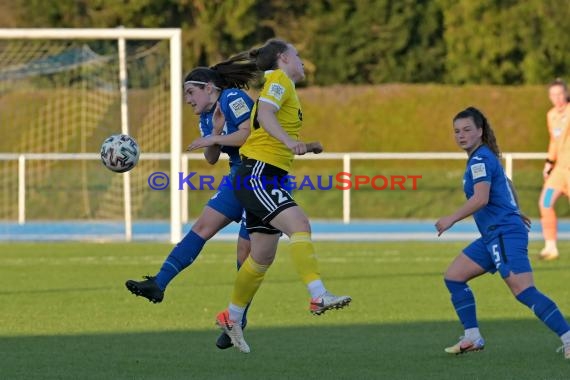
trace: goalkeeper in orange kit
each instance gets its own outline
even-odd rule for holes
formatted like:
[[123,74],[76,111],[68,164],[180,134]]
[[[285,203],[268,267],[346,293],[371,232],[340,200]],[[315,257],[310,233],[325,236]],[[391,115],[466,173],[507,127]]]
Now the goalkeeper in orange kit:
[[570,138],[569,134],[570,124],[570,110],[568,88],[565,82],[560,79],[556,79],[549,86],[549,98],[553,106],[547,113],[547,122],[550,138],[547,157],[543,172],[545,182],[540,197],[539,204],[543,234],[545,242],[545,246],[540,253],[540,259],[547,260],[553,260],[558,258],[559,254],[557,246],[557,219],[554,207],[556,201],[562,194],[569,195],[570,183]]

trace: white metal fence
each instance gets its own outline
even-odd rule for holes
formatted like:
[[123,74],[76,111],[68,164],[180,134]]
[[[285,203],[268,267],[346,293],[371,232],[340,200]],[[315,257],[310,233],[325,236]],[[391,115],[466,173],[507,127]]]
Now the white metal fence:
[[[466,160],[465,153],[452,153],[421,152],[423,153],[324,153],[317,155],[307,155],[295,157],[299,160],[338,160],[342,161],[344,172],[351,172],[351,165],[353,160]],[[18,223],[23,225],[26,221],[26,162],[30,160],[100,160],[100,155],[95,153],[66,154],[62,153],[29,153],[25,154],[11,153],[0,153],[0,161],[12,160],[18,162]],[[508,178],[513,178],[513,160],[542,160],[546,158],[546,153],[502,153]],[[175,192],[179,195],[180,208],[175,209],[178,215],[172,219],[181,221],[173,227],[178,231],[171,231],[171,237],[174,238],[180,234],[182,224],[188,222],[188,190]],[[344,223],[349,223],[351,219],[351,191],[348,189],[343,191],[342,206],[342,218]],[[203,160],[203,155],[198,153],[183,153],[181,157],[180,167],[182,173],[187,173],[190,160]],[[168,153],[142,153],[140,160],[169,160],[172,156]],[[129,240],[130,230],[125,239]]]

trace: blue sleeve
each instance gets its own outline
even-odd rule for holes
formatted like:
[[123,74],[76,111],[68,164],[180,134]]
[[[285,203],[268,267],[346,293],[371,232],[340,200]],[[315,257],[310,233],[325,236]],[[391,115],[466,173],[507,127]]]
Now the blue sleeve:
[[480,182],[485,182],[492,183],[492,175],[496,168],[496,163],[488,157],[478,155],[470,159],[468,166],[468,171],[470,176],[472,180],[473,185]]
[[231,89],[226,92],[221,100],[220,104],[227,123],[233,125],[237,128],[240,124],[249,119],[253,106],[253,100],[243,91],[235,89]]

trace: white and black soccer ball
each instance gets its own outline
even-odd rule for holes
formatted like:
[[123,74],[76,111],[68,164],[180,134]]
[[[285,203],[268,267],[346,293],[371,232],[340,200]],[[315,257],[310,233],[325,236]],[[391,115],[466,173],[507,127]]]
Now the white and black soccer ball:
[[139,159],[140,151],[138,144],[131,136],[123,134],[118,134],[107,137],[102,144],[100,153],[102,162],[105,167],[115,172],[120,173],[126,172],[135,167]]

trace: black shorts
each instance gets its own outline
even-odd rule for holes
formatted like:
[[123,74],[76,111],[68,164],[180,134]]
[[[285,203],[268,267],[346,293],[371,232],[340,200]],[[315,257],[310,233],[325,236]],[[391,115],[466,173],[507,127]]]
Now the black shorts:
[[287,189],[288,173],[282,169],[266,163],[245,157],[242,157],[242,163],[235,175],[233,184],[236,197],[239,201],[246,211],[246,228],[249,233],[256,232],[268,234],[277,234],[282,232],[270,225],[270,221],[278,214],[287,208],[297,206],[295,202]]

